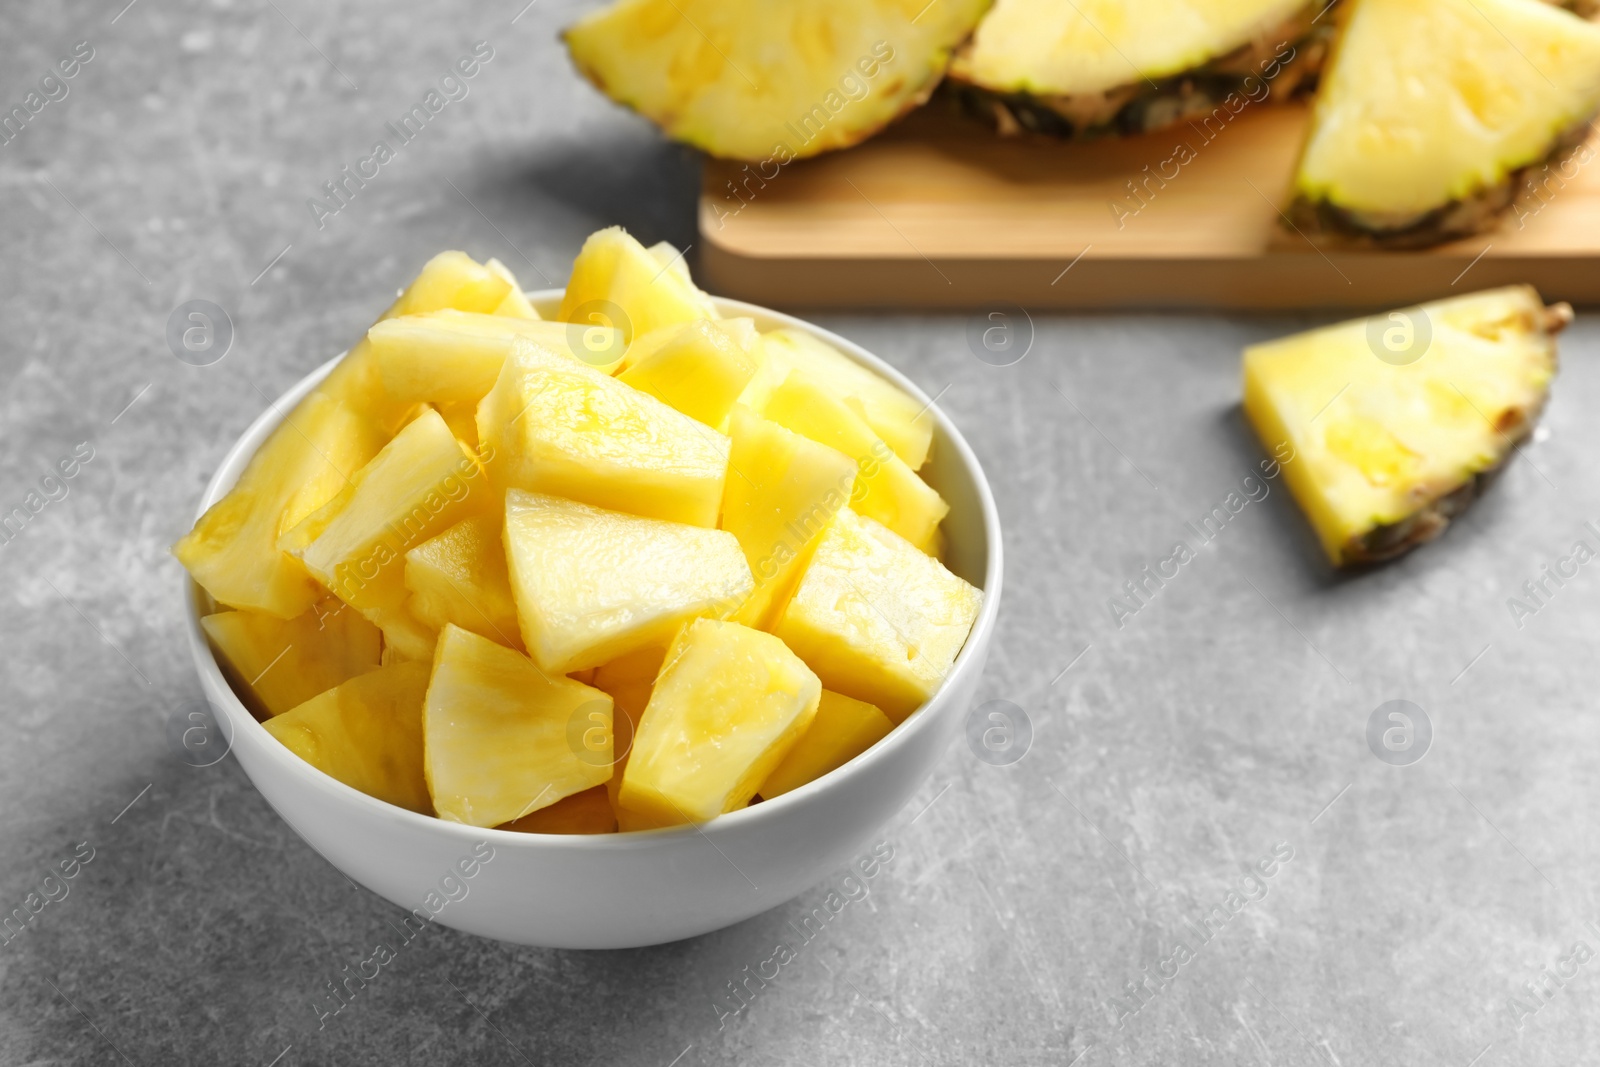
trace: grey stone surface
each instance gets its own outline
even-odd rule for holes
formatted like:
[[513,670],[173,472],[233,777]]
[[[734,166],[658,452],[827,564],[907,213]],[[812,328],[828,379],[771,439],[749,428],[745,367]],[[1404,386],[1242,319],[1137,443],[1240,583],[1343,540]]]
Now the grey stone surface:
[[[691,243],[696,161],[578,83],[553,38],[576,8],[560,3],[421,3],[9,3],[0,18],[0,103],[8,110],[81,39],[95,56],[1,153],[0,511],[14,506],[81,441],[94,457],[0,554],[0,913],[12,910],[85,841],[94,857],[20,937],[0,945],[0,1064],[270,1064],[1212,1064],[1537,1065],[1591,1062],[1599,1042],[1600,962],[1562,966],[1578,942],[1597,947],[1596,753],[1600,573],[1587,566],[1518,630],[1505,602],[1600,516],[1593,462],[1600,391],[1600,329],[1582,318],[1566,338],[1549,431],[1443,539],[1393,566],[1348,578],[1332,575],[1278,482],[1119,629],[1105,603],[1255,469],[1261,455],[1238,415],[1238,349],[1313,318],[1043,316],[1029,357],[1005,369],[972,358],[962,316],[820,316],[938,393],[987,466],[1005,522],[1009,590],[981,700],[1010,699],[1032,719],[1033,749],[1010,767],[982,763],[958,742],[914,806],[884,832],[894,860],[743,1012],[718,1020],[727,986],[828,889],[717,934],[643,952],[577,953],[515,948],[441,930],[418,942],[322,1030],[312,1006],[330,978],[385,937],[396,909],[348,883],[277,820],[231,760],[203,770],[183,765],[164,738],[168,717],[199,694],[181,634],[180,570],[167,553],[224,450],[273,395],[347,344],[418,264],[444,246],[502,258],[532,285],[560,281],[584,234],[619,221],[646,239]],[[478,78],[321,230],[304,204],[481,38],[495,49]],[[163,339],[169,311],[192,298],[228,308],[237,333],[227,358],[201,369],[177,361]],[[1433,751],[1411,767],[1380,763],[1365,743],[1369,713],[1391,698],[1416,701],[1434,724]],[[1192,927],[1237,888],[1255,898],[1204,943]],[[1242,872],[1277,850],[1292,857],[1254,888]],[[1130,1003],[1125,983],[1177,968]]]

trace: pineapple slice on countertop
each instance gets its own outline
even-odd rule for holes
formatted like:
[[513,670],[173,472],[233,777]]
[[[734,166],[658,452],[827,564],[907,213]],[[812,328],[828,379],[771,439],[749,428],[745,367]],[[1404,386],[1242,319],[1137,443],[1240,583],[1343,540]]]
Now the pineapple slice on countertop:
[[572,795],[603,785],[610,775],[612,699],[605,693],[572,679],[544,673],[524,655],[453,625],[447,625],[440,635],[422,714],[426,780],[440,818],[485,828],[509,823]]
[[482,449],[496,485],[567,497],[602,508],[714,528],[727,470],[729,439],[656,399],[569,357],[520,339],[507,359],[496,384],[479,407],[477,422]]
[[294,753],[328,775],[372,797],[425,815],[434,813],[424,775],[423,702],[430,681],[427,664],[403,663],[385,666],[356,677],[266,721],[265,728]]
[[700,618],[683,627],[670,647],[638,729],[618,797],[623,808],[656,825],[700,822],[747,805],[759,787],[815,718],[822,687],[815,674],[777,638],[734,623]]
[[1351,321],[1251,347],[1243,356],[1244,409],[1262,443],[1282,462],[1289,487],[1335,565],[1386,560],[1436,536],[1474,497],[1485,475],[1502,465],[1513,446],[1530,433],[1544,405],[1558,363],[1554,336],[1570,321],[1571,309],[1563,303],[1547,308],[1531,286],[1514,286],[1451,298],[1369,319]]
[[561,321],[581,325],[601,325],[622,330],[625,342],[665,326],[718,317],[709,297],[692,283],[687,272],[667,266],[621,227],[610,227],[589,236],[576,259],[557,315]]
[[1600,27],[1538,0],[1353,0],[1321,84],[1294,183],[1295,202],[1288,215],[1300,230],[1368,238],[1396,247],[1420,247],[1489,229],[1515,197],[1518,170],[1539,164],[1585,134],[1600,102]]
[[829,689],[876,705],[898,725],[936,692],[965,642],[981,606],[983,594],[894,532],[848,508],[841,509],[816,549],[808,569],[773,631],[815,671]]
[[361,614],[334,598],[327,598],[291,621],[248,610],[227,611],[202,617],[200,624],[232,674],[234,687],[258,715],[273,716],[282,714],[322,692],[380,666],[381,638],[378,629]]
[[733,405],[757,373],[758,362],[750,350],[760,341],[744,331],[726,329],[720,321],[699,320],[675,329],[647,355],[629,365],[617,375],[619,380],[658,399],[710,427],[721,429]]
[[845,764],[869,749],[893,730],[894,725],[880,708],[824,689],[814,721],[758,789],[761,796],[769,800],[818,778]]
[[555,803],[499,827],[503,830],[526,833],[579,835],[612,833],[618,829],[618,820],[605,787],[595,787],[570,795]]
[[683,622],[703,614],[728,615],[737,609],[752,592],[753,580],[736,537],[728,532],[604,510],[566,499],[512,490],[507,494],[504,536],[512,588],[524,642],[532,658],[553,675],[597,666],[649,645],[664,645]]
[[991,0],[943,0],[937,4],[892,0],[621,0],[584,17],[565,31],[564,37],[577,69],[609,97],[657,122],[670,137],[698,146],[714,156],[779,164],[862,141],[926,100],[942,78],[953,47],[967,36]]

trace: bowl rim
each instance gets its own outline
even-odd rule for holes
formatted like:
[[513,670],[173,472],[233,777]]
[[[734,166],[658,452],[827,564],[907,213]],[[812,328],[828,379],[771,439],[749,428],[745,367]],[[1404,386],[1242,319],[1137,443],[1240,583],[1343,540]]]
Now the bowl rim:
[[[258,746],[291,775],[329,798],[366,810],[371,816],[469,841],[486,840],[497,846],[568,851],[631,851],[658,847],[671,840],[757,828],[888,758],[889,753],[910,743],[912,735],[934,728],[931,709],[956,688],[956,679],[977,672],[998,615],[1003,575],[1003,542],[997,509],[986,473],[960,431],[933,399],[895,367],[856,343],[806,320],[747,302],[712,296],[712,304],[725,318],[752,317],[803,331],[837,348],[924,403],[972,479],[982,515],[987,557],[983,578],[983,604],[964,645],[933,696],[875,745],[841,766],[778,797],[696,824],[608,834],[547,834],[476,827],[414,812],[369,796],[311,766],[277,742],[245,706],[226,679],[201,626],[200,604],[207,593],[180,567],[190,648],[207,694],[224,693],[231,752],[240,731],[259,731]],[[345,356],[344,351],[303,376],[262,411],[228,449],[208,481],[195,520],[226,493],[261,442],[244,456],[246,443],[266,436]],[[528,300],[538,308],[559,303],[564,290],[552,288],[527,292]],[[224,488],[224,474],[236,472]]]

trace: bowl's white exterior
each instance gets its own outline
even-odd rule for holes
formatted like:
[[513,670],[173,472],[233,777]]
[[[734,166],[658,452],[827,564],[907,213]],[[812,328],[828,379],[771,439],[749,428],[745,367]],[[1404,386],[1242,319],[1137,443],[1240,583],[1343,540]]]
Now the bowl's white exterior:
[[[319,853],[351,878],[403,908],[436,912],[437,922],[478,935],[526,944],[572,948],[621,948],[673,941],[728,926],[789,900],[872,847],[872,836],[919,791],[964,719],[986,659],[1001,597],[1002,536],[989,486],[970,448],[938,407],[929,408],[936,425],[933,457],[923,471],[952,505],[945,527],[951,568],[986,591],[981,615],[940,692],[885,740],[849,764],[789,794],[695,827],[597,836],[532,835],[473,828],[408,812],[366,796],[310,767],[278,743],[245,708],[225,681],[198,623],[207,603],[204,593],[184,577],[191,647],[205,694],[220,714],[235,757],[268,802]],[[224,459],[200,503],[202,512],[227,492],[258,447],[288,412],[332,367],[336,359],[304,378],[254,423]],[[762,330],[785,326],[805,329],[926,401],[927,395],[885,363],[837,335],[788,316],[739,302],[716,300],[722,315],[754,317]],[[460,899],[447,902],[439,883],[483,841],[494,853],[471,877],[446,883]],[[554,312],[560,291],[528,294],[543,313]]]

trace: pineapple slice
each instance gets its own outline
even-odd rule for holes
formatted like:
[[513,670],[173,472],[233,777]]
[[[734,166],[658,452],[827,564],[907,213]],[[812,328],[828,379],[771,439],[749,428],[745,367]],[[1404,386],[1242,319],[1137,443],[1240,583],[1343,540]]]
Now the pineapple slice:
[[1355,0],[1323,80],[1294,181],[1296,200],[1289,216],[1303,232],[1363,235],[1396,247],[1420,247],[1490,228],[1515,196],[1517,170],[1539,164],[1583,135],[1600,102],[1600,27],[1538,0]]
[[926,552],[934,546],[937,527],[950,509],[940,495],[930,487],[866,424],[857,412],[807,375],[803,369],[793,372],[774,392],[762,414],[779,425],[842,452],[854,460],[859,468],[851,504],[862,515],[876,519]]
[[[565,677],[547,675],[525,656],[451,624],[441,632],[422,715],[426,780],[439,817],[483,828],[511,822],[572,795],[602,785],[610,775],[612,699],[603,692]],[[592,747],[588,736],[597,729],[603,736]]]
[[1473,498],[1485,475],[1503,463],[1514,445],[1532,432],[1558,364],[1554,336],[1571,318],[1566,304],[1546,308],[1532,287],[1514,286],[1452,298],[1366,320],[1351,321],[1251,347],[1243,353],[1244,409],[1260,439],[1281,465],[1292,493],[1315,529],[1327,555],[1337,565],[1387,559],[1435,536]]
[[620,820],[631,823],[620,828],[626,830],[649,827],[635,825],[620,809],[619,796],[622,780],[637,728],[648,702],[665,655],[665,647],[647,647],[624,655],[594,670],[591,684],[613,697],[615,713],[613,722],[615,763],[606,787],[612,805]]
[[663,264],[621,227],[610,227],[588,237],[576,260],[557,316],[562,322],[620,328],[626,341],[665,326],[718,317],[708,297],[691,283],[686,274]]
[[673,641],[641,721],[618,795],[622,807],[660,825],[703,821],[747,805],[757,789],[814,720],[822,688],[817,676],[776,637],[733,623],[700,618],[686,625]]
[[423,701],[430,682],[427,665],[406,663],[382,667],[358,676],[266,721],[265,728],[291,751],[322,772],[374,798],[423,814],[432,814],[433,809],[424,775]]
[[606,787],[595,787],[570,795],[555,803],[499,827],[504,830],[523,833],[576,835],[613,833],[618,829],[618,819],[612,808]]
[[381,650],[380,632],[365,618],[336,599],[327,598],[302,615],[288,621],[247,609],[206,615],[200,624],[232,674],[233,687],[258,716],[276,716],[292,709],[320,693],[379,666]]
[[998,0],[953,60],[950,75],[965,105],[1009,134],[1025,131],[1070,137],[1147,132],[1191,119],[1202,122],[1218,110],[1225,125],[1235,109],[1222,106],[1230,96],[1242,101],[1287,95],[1302,77],[1314,74],[1323,52],[1315,24],[1328,0],[1085,0],[1064,4],[1051,0]]
[[758,367],[756,374],[739,399],[740,403],[759,413],[763,413],[774,392],[792,372],[793,368],[782,345],[769,345],[763,335],[751,350],[757,359]]
[[388,319],[370,328],[368,337],[384,388],[397,402],[478,403],[494,385],[516,339],[522,336],[609,374],[622,357],[606,355],[625,351],[619,332],[602,327],[579,328],[571,324],[448,310]]
[[601,665],[635,649],[666,642],[682,623],[701,614],[731,614],[753,590],[753,580],[735,536],[727,532],[606,511],[569,500],[512,490],[506,500],[505,540],[514,599],[525,645],[535,662],[554,675]]
[[519,341],[478,412],[479,435],[497,486],[554,494],[609,509],[714,528],[727,469],[728,439],[658,400],[592,368],[524,340]]
[[763,343],[767,354],[777,352],[784,366],[801,368],[812,379],[825,387],[854,410],[895,452],[913,470],[919,470],[926,461],[931,447],[933,424],[928,405],[922,404],[897,387],[832,346],[801,330],[785,328],[764,334]]
[[506,281],[511,286],[505,296],[495,308],[493,314],[509,317],[538,321],[541,317],[528,300],[525,293],[511,271],[497,259],[491,258],[486,265],[489,270]]
[[838,768],[865,752],[891,732],[894,725],[877,706],[824,689],[813,723],[759,788],[760,796],[769,800],[797,788]]
[[850,500],[858,470],[855,462],[840,452],[784,428],[737,404],[728,423],[732,442],[730,465],[733,472],[727,480],[722,507],[722,528],[736,537],[756,582],[755,591],[736,616],[737,621],[767,631],[786,604],[817,543],[836,513]]
[[503,522],[497,514],[469,517],[407,552],[403,579],[411,597],[406,604],[412,617],[437,631],[451,623],[507,646],[522,649],[502,535]]
[[341,493],[284,535],[279,545],[298,555],[311,574],[327,588],[382,626],[390,614],[401,610],[407,595],[404,582],[405,552],[489,504],[489,493],[477,462],[455,438],[437,412],[427,408],[356,474]]
[[822,539],[802,580],[773,631],[815,671],[829,689],[877,705],[897,725],[935,693],[966,639],[982,604],[982,593],[885,527],[844,507]]
[[577,68],[605,94],[658,123],[670,137],[698,146],[715,156],[778,164],[862,141],[927,99],[943,75],[952,48],[970,33],[991,0],[947,0],[937,5],[884,0],[767,0],[759,5],[737,0],[621,0],[581,19],[563,35]]
[[621,372],[617,379],[653,396],[710,427],[721,428],[735,402],[754,377],[759,366],[750,351],[749,337],[742,346],[737,332],[725,329],[721,323],[709,320],[699,320],[677,329],[648,355]]
[[685,255],[668,241],[660,241],[646,249],[662,267],[676,273],[685,283],[693,283]]
[[457,251],[446,251],[435,256],[425,265],[415,281],[397,299],[384,315],[384,319],[452,308],[460,310],[487,313],[493,313],[517,284],[509,271],[479,264],[464,253]]

